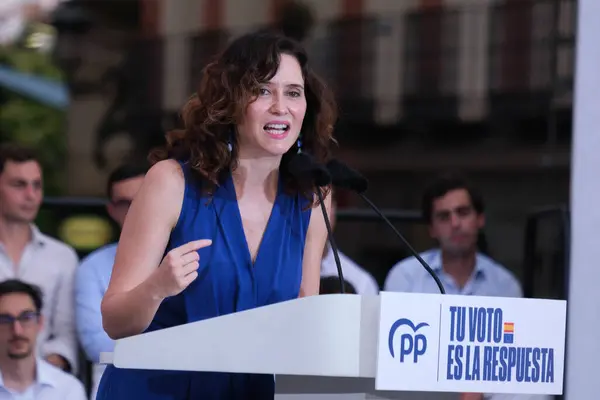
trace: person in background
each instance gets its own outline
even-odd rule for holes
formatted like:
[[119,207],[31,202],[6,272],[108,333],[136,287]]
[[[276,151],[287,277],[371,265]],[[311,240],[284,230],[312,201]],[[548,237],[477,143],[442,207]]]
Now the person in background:
[[41,358],[37,357],[35,349],[38,337],[43,330],[45,319],[41,312],[43,304],[41,290],[37,287],[18,280],[7,280],[0,283],[0,400],[23,400],[27,399],[44,400],[85,400],[86,396],[83,384],[73,376],[53,366]]
[[[351,283],[357,294],[364,295],[377,295],[379,292],[379,286],[373,276],[338,249],[339,257],[344,279]],[[321,265],[321,276],[326,277],[333,276],[337,279],[338,273],[333,252],[327,240]],[[330,224],[333,231],[335,229],[336,221],[337,204],[333,195],[332,198],[331,212],[329,214]],[[339,291],[339,283],[338,285],[338,293]]]
[[[455,294],[487,296],[522,297],[522,289],[517,279],[508,269],[478,251],[477,242],[479,234],[485,223],[484,204],[482,197],[462,176],[453,173],[439,176],[425,191],[422,202],[422,213],[428,225],[430,236],[438,243],[438,247],[419,254],[438,275],[448,294]],[[409,257],[393,266],[387,276],[384,285],[384,291],[428,293],[439,293],[434,280],[414,257]]]
[[[95,398],[98,384],[105,366],[99,364],[100,352],[113,352],[114,342],[107,334],[102,327],[101,302],[109,283],[117,249],[117,243],[111,243],[96,250],[83,259],[77,271],[75,282],[76,323],[79,340],[88,359],[93,363],[91,400]],[[121,228],[130,205],[143,182],[148,166],[135,164],[124,164],[115,169],[109,176],[106,189],[108,200],[106,208],[109,215]]]
[[34,223],[43,200],[43,181],[41,165],[35,153],[30,149],[14,144],[5,144],[0,147],[0,280],[17,279],[40,286],[45,297],[45,307],[42,311],[46,320],[38,342],[41,354],[47,361],[64,370],[76,372],[77,346],[74,318],[74,300],[73,281],[79,258],[73,248],[40,232]]
[[[522,289],[516,277],[506,268],[479,251],[478,242],[480,232],[485,225],[484,202],[480,194],[469,184],[465,178],[455,173],[440,175],[426,190],[422,200],[422,214],[428,224],[430,236],[437,241],[439,247],[419,254],[438,275],[448,294],[454,294],[484,296],[522,297]],[[409,257],[396,264],[389,272],[384,285],[384,291],[427,293],[440,293],[434,280],[414,257]],[[547,400],[551,397],[536,395],[462,393],[459,400]]]

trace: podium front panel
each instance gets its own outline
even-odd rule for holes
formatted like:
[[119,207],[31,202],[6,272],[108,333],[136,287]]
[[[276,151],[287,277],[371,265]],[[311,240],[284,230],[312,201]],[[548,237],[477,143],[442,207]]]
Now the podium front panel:
[[380,321],[376,386],[377,390],[402,390],[487,393],[555,394],[562,394],[563,385],[566,325],[566,301],[552,300],[470,296],[399,293],[381,292]]

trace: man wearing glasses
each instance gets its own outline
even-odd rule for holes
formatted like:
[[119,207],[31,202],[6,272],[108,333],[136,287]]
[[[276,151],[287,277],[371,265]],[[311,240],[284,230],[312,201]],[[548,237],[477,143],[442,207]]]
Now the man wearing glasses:
[[41,290],[35,286],[16,280],[7,280],[0,283],[0,400],[19,399],[54,400],[86,400],[85,390],[81,382],[71,375],[53,366],[41,358],[37,357],[36,348],[36,342],[45,322],[41,313],[42,305],[42,299]]
[[[104,366],[99,364],[99,357],[101,352],[112,352],[114,343],[102,328],[101,302],[109,283],[116,253],[117,243],[112,243],[93,252],[84,259],[77,270],[75,282],[76,322],[78,337],[88,359],[94,364],[92,374],[92,399],[94,399],[96,391]],[[112,219],[122,228],[129,207],[135,195],[141,186],[145,175],[148,169],[146,165],[130,165],[126,164],[119,167],[110,174],[107,184],[107,194],[109,201],[107,205],[107,210]]]

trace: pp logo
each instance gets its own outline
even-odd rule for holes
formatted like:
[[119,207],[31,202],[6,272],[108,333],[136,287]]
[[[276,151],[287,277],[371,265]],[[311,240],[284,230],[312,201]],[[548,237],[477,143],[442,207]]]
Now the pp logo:
[[405,326],[409,327],[413,332],[403,333],[400,338],[400,346],[399,353],[400,363],[404,362],[406,356],[410,356],[412,353],[412,359],[413,363],[417,363],[419,356],[425,354],[427,347],[427,341],[426,336],[416,332],[422,328],[430,325],[426,323],[421,323],[415,326],[415,325],[410,319],[403,318],[396,321],[391,327],[389,332],[388,341],[389,350],[392,357],[395,358],[394,345],[394,337],[396,332],[400,327]]

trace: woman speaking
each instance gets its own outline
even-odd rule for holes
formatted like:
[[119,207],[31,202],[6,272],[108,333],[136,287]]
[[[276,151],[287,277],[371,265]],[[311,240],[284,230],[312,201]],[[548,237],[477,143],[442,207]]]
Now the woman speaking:
[[[199,90],[183,109],[184,130],[169,133],[166,148],[151,154],[153,165],[131,207],[122,231],[110,284],[102,302],[103,325],[110,337],[117,339],[319,293],[321,259],[327,235],[322,212],[310,212],[317,204],[315,186],[295,180],[285,166],[295,152],[308,152],[321,162],[327,162],[336,112],[332,94],[308,66],[306,53],[296,42],[271,32],[249,34],[237,39],[214,61],[205,68]],[[270,375],[119,369],[109,365],[102,376],[97,395],[97,400],[254,399],[274,399],[274,377]],[[326,208],[330,207],[330,196],[325,192]]]

